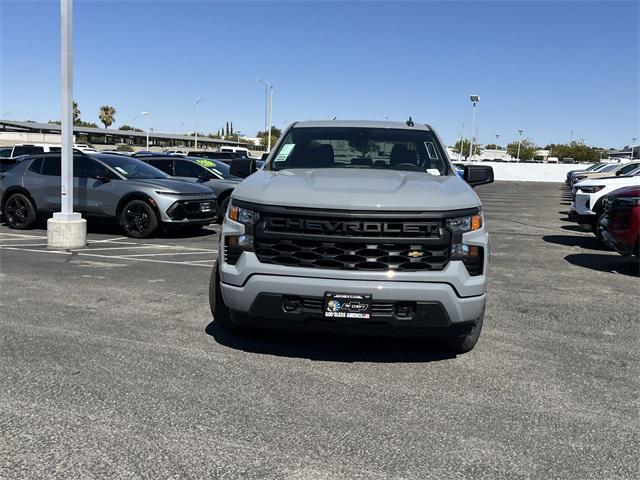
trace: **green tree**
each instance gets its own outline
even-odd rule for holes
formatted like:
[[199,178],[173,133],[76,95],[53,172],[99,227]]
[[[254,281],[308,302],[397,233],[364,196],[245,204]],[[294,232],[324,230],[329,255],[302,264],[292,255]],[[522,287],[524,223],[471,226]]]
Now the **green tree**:
[[489,144],[484,147],[485,149],[496,150],[502,148],[499,145],[492,143],[490,144]]
[[592,163],[596,162],[600,159],[602,148],[588,146],[582,142],[574,141],[567,144],[550,144],[544,148],[550,150],[550,155],[558,158],[561,160],[565,158],[573,158],[576,162]]
[[80,115],[81,113],[79,109],[78,104],[76,101],[73,101],[73,124],[76,125],[80,120]]
[[[520,143],[520,160],[530,160],[534,158],[536,151],[540,149],[536,144],[529,139],[525,138]],[[511,155],[513,158],[517,158],[518,150],[518,141],[513,141],[507,145],[507,153]]]
[[[458,140],[452,148],[453,152],[458,153],[462,153],[463,158],[467,158],[469,156],[470,146],[470,141],[467,139]],[[475,155],[479,155],[481,152],[481,145],[474,145],[473,150]]]
[[121,126],[120,125],[119,130],[125,131],[128,131],[143,132],[143,130],[125,124]]
[[115,119],[116,110],[113,106],[105,105],[100,107],[99,114],[99,120],[105,125],[105,129],[114,123]]
[[[273,146],[281,135],[282,134],[281,130],[272,125],[271,130],[271,146]],[[258,131],[257,136],[260,140],[260,144],[265,147],[269,146],[268,145],[268,131]]]

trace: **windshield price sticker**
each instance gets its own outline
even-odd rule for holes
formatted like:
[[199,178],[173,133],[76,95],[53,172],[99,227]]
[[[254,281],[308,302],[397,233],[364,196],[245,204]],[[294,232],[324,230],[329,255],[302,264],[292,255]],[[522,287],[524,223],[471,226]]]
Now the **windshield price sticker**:
[[275,160],[275,162],[282,162],[286,161],[295,146],[295,144],[287,144],[282,147]]

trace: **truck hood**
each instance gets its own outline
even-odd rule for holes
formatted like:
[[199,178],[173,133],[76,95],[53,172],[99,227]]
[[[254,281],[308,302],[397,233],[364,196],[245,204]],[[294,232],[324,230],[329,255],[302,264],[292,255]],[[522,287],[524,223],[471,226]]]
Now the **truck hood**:
[[420,172],[337,168],[324,169],[289,169],[277,171],[260,170],[247,178],[235,188],[232,198],[254,203],[270,205],[351,210],[430,211],[456,210],[480,206],[481,202],[470,186],[456,175],[446,176],[435,176]]

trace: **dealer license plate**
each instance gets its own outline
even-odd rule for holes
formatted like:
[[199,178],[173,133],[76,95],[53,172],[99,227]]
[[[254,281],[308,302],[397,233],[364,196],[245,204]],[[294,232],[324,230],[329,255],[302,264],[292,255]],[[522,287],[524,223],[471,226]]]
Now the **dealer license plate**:
[[350,294],[326,292],[324,296],[324,314],[325,318],[335,318],[358,319],[366,320],[371,318],[372,304],[372,294]]

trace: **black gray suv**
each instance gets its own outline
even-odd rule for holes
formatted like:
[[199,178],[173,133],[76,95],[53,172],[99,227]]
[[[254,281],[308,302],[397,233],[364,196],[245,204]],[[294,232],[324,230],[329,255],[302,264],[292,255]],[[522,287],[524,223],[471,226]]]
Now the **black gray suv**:
[[[152,236],[162,225],[190,227],[206,225],[214,221],[217,215],[216,197],[208,187],[173,179],[161,171],[134,158],[104,154],[75,154],[74,159],[74,209],[88,217],[117,218],[127,235],[140,238]],[[60,154],[31,155],[0,176],[0,207],[6,222],[11,228],[24,229],[32,227],[36,221],[38,214],[49,214],[60,209],[61,161]]]

